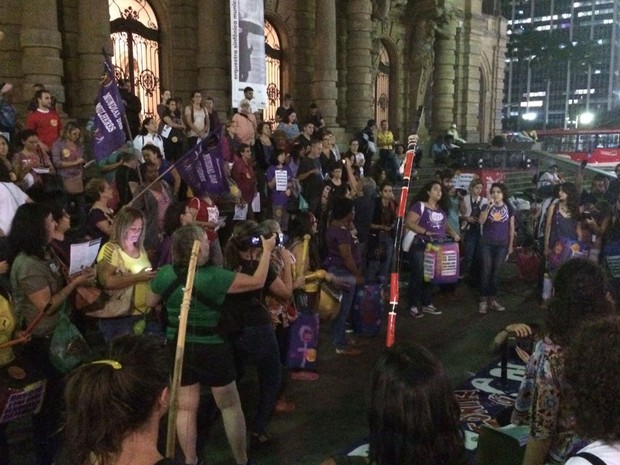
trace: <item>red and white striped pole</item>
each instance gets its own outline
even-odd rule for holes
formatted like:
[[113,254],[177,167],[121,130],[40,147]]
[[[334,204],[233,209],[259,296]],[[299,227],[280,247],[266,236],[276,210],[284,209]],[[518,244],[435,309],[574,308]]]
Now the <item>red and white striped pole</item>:
[[413,167],[418,138],[417,134],[413,134],[408,137],[407,151],[406,154],[403,177],[405,182],[401,190],[400,200],[398,208],[396,226],[396,232],[394,242],[390,280],[390,304],[391,308],[388,317],[386,341],[386,347],[390,347],[394,344],[395,340],[396,310],[399,302],[399,284],[401,245],[405,214],[407,210],[407,202]]

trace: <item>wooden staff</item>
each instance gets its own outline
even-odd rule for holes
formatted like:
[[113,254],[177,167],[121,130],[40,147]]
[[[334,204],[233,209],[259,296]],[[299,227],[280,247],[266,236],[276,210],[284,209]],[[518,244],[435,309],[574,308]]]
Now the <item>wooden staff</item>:
[[[309,246],[311,238],[310,234],[305,234],[303,237],[302,254],[300,266],[301,275],[305,274],[305,271],[308,265],[309,261]],[[312,289],[307,289],[305,284],[304,289],[306,292],[311,291],[316,291],[315,287],[310,288]],[[295,280],[297,276],[294,276]]]
[[173,376],[171,387],[170,408],[168,414],[166,452],[167,458],[173,458],[175,450],[176,428],[176,420],[178,408],[178,395],[182,373],[187,322],[193,287],[196,267],[201,244],[201,241],[195,240],[193,244],[188,270],[187,278],[184,290],[182,303],[180,311],[179,326],[175,357]]
[[391,308],[388,314],[388,319],[386,339],[386,347],[390,347],[394,344],[395,336],[396,309],[399,302],[399,279],[401,248],[401,244],[403,229],[403,222],[406,209],[415,152],[417,144],[418,136],[414,134],[409,136],[403,176],[406,184],[402,187],[397,217],[394,248],[392,258],[392,266],[390,278],[390,302]]

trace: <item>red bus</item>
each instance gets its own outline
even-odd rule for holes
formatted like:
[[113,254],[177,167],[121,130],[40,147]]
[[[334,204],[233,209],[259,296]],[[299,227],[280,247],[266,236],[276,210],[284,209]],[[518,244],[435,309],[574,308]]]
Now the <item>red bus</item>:
[[538,138],[542,150],[548,152],[569,157],[572,160],[579,162],[585,160],[602,168],[610,168],[620,163],[620,128],[616,129],[554,129],[537,131]]

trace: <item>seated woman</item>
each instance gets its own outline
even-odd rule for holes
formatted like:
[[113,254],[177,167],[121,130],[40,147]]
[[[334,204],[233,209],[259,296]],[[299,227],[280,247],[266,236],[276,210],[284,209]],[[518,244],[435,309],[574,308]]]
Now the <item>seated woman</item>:
[[110,291],[133,287],[133,296],[128,316],[109,317],[103,312],[93,312],[89,314],[99,318],[98,327],[106,342],[124,334],[136,333],[161,334],[160,326],[151,308],[147,307],[146,298],[149,287],[149,283],[154,277],[156,272],[152,270],[151,265],[143,245],[145,233],[144,228],[145,223],[143,214],[137,209],[130,207],[123,207],[116,216],[110,241],[101,248],[97,258],[97,279],[103,288]]
[[[186,464],[196,464],[198,460],[196,448],[197,430],[196,424],[201,385],[210,387],[216,403],[221,411],[228,440],[237,464],[245,464],[247,460],[246,447],[246,428],[236,384],[236,373],[232,347],[229,340],[222,337],[218,331],[221,315],[220,308],[227,294],[244,293],[262,288],[267,276],[270,254],[275,244],[275,238],[260,239],[263,247],[257,266],[252,275],[226,270],[209,264],[209,240],[203,229],[199,225],[191,224],[181,228],[173,234],[173,265],[166,265],[160,269],[152,284],[152,289],[147,298],[147,303],[153,307],[164,301],[168,314],[168,326],[165,333],[172,350],[179,330],[178,323],[193,242],[200,239],[201,245],[195,277],[194,296],[189,313],[184,358],[184,366],[179,397],[179,413],[177,417],[177,433]],[[206,365],[205,360],[211,360]]]
[[543,339],[537,342],[526,366],[524,378],[521,384],[515,404],[512,420],[514,424],[530,425],[530,437],[526,447],[523,465],[542,465],[547,462],[562,463],[582,446],[575,436],[575,407],[570,397],[565,394],[566,382],[564,376],[564,348],[570,345],[582,324],[613,312],[613,306],[607,298],[606,279],[600,267],[585,259],[575,258],[562,265],[558,270],[554,285],[554,296],[550,302],[546,322],[546,330]]
[[394,464],[467,465],[464,443],[464,435],[460,428],[460,411],[447,375],[440,361],[425,348],[410,344],[398,344],[381,354],[371,376],[368,415],[370,432],[368,457],[334,457],[324,461],[322,465],[357,464],[390,465]]
[[64,393],[66,416],[64,424],[64,455],[70,465],[90,465],[94,464],[119,465],[130,463],[134,465],[175,465],[173,460],[163,458],[157,447],[160,420],[166,413],[170,404],[170,365],[166,349],[158,338],[133,335],[126,335],[113,341],[106,355],[107,359],[94,361],[77,369],[69,375]]
[[566,354],[565,369],[565,377],[570,384],[575,403],[575,413],[577,424],[577,433],[582,437],[594,441],[567,461],[565,465],[587,465],[596,464],[592,457],[602,460],[604,464],[612,465],[620,463],[620,399],[617,394],[617,387],[620,383],[620,318],[615,315],[587,324],[575,339]]
[[391,183],[385,180],[379,187],[379,196],[376,201],[372,222],[370,225],[370,236],[368,250],[368,265],[365,277],[368,282],[378,282],[385,285],[388,280],[394,245],[395,229],[395,225],[397,214],[397,205],[395,200]]

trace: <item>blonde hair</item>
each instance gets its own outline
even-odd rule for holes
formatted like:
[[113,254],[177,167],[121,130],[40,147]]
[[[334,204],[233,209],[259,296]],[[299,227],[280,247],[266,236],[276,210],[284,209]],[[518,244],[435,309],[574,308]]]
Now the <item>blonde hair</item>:
[[144,238],[145,236],[146,222],[143,214],[140,210],[125,205],[117,214],[114,219],[110,241],[119,245],[122,247],[125,235],[133,223],[138,219],[142,220],[142,230],[136,242],[136,247],[143,249]]

